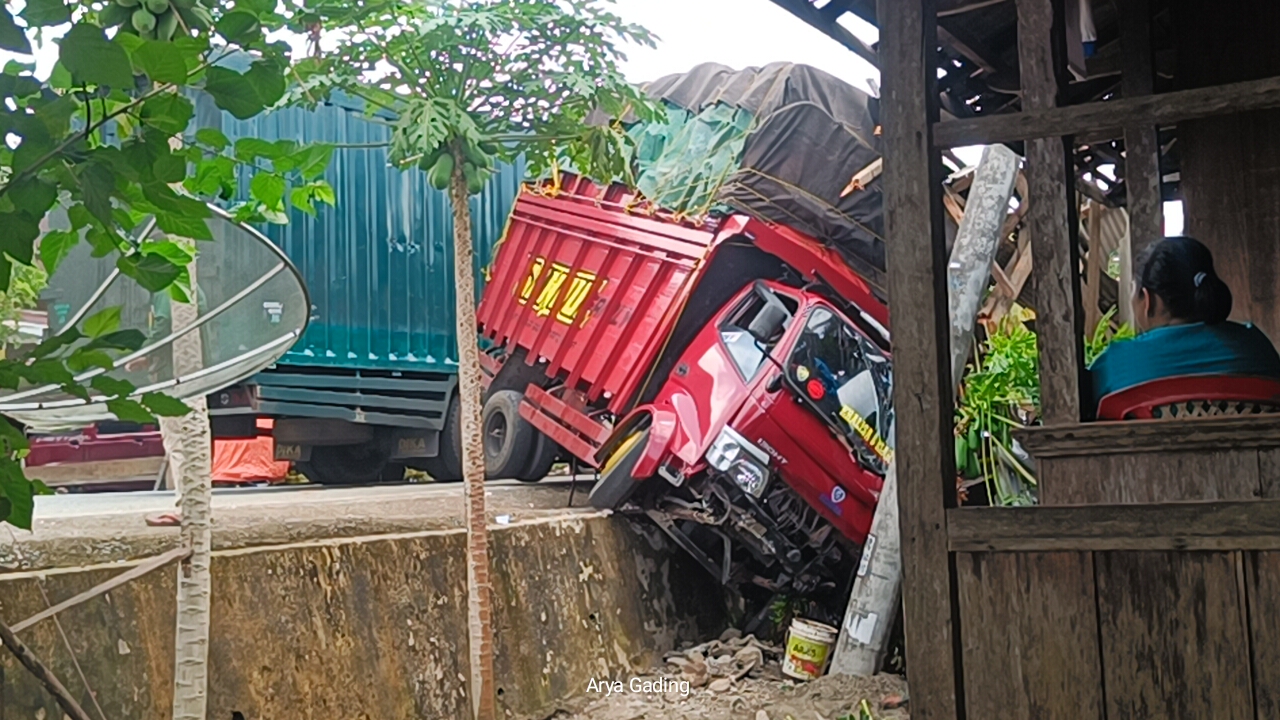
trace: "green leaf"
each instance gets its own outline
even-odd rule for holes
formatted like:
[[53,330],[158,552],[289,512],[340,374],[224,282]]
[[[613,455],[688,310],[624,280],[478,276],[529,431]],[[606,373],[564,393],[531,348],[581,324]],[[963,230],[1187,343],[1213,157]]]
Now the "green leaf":
[[188,67],[182,52],[171,42],[153,40],[147,41],[132,53],[133,60],[152,81],[177,85],[185,85],[188,77]]
[[192,410],[189,406],[180,400],[158,392],[148,392],[141,396],[141,403],[155,415],[161,417],[179,417],[187,414]]
[[0,10],[0,48],[27,55],[33,53],[30,43],[23,30],[17,26],[7,7],[7,2]]
[[96,338],[119,330],[121,319],[121,306],[113,306],[104,309],[84,319],[82,327],[84,335],[90,338]]
[[90,350],[81,348],[72,353],[67,359],[67,366],[72,372],[80,373],[92,368],[99,368],[110,371],[114,366],[114,362],[110,355],[102,350]]
[[230,142],[223,132],[215,128],[201,128],[194,133],[197,142],[210,147],[220,152],[226,148]]
[[305,147],[292,157],[297,171],[306,181],[316,180],[324,174],[335,150],[332,145],[318,144]]
[[158,292],[168,287],[182,272],[184,268],[175,264],[161,255],[153,253],[140,256],[136,254],[118,258],[117,265],[121,272],[137,281],[143,288],[153,292]]
[[70,72],[73,80],[77,84],[107,85],[115,88],[128,89],[133,87],[134,83],[132,67],[128,55],[123,47],[107,39],[102,29],[96,25],[83,21],[74,25],[59,42],[60,50],[59,59]]
[[206,74],[205,89],[214,99],[217,106],[229,112],[235,117],[242,120],[255,116],[278,101],[284,94],[286,83],[282,68],[275,63],[260,60],[253,63],[248,71],[242,74],[222,67],[210,67]]
[[237,7],[259,15],[273,13],[276,9],[276,0],[237,0]]
[[110,349],[126,351],[135,351],[142,347],[146,340],[145,334],[135,328],[107,333],[94,339],[83,347],[94,349]]
[[316,210],[311,200],[313,189],[309,187],[294,187],[290,192],[290,204],[294,207],[314,217],[316,214]]
[[49,275],[53,275],[62,261],[79,242],[79,233],[74,231],[51,231],[40,238],[39,247],[40,258],[45,270]]
[[48,210],[53,206],[57,199],[58,189],[56,185],[36,178],[26,178],[10,186],[7,197],[12,201],[15,208],[35,217],[43,217]]
[[28,357],[39,359],[47,357],[55,353],[63,347],[70,345],[84,337],[77,328],[67,327],[55,335],[45,340],[29,352]]
[[184,156],[172,153],[168,153],[158,157],[152,165],[152,175],[158,182],[169,183],[178,183],[185,179],[187,172],[187,163]]
[[332,206],[336,206],[336,195],[332,187],[325,181],[312,182],[313,196],[316,200]]
[[217,32],[233,44],[247,45],[258,39],[261,35],[261,25],[256,13],[240,9],[236,9],[223,15],[218,21],[216,25]]
[[154,422],[154,418],[150,412],[138,402],[130,399],[120,398],[106,401],[107,409],[111,412],[122,422],[132,422],[142,424],[148,424]]
[[273,158],[275,151],[275,145],[269,141],[254,137],[238,138],[234,146],[234,154],[236,159],[246,162],[251,162],[260,157]]
[[92,248],[91,256],[95,258],[101,258],[119,251],[121,243],[113,231],[108,231],[96,226],[90,228],[84,236]]
[[109,398],[123,398],[129,396],[136,388],[132,383],[118,378],[114,378],[107,375],[98,375],[90,380],[90,384],[94,389],[99,391]]
[[[29,264],[32,258],[34,241],[40,233],[38,216],[34,216],[22,211],[0,214],[0,250],[16,260]],[[8,271],[7,267],[3,273],[7,282]]]
[[195,240],[212,241],[214,237],[206,221],[202,219],[190,217],[179,213],[157,212],[155,216],[159,228],[167,235]]
[[113,221],[111,196],[115,189],[116,180],[115,173],[105,163],[97,162],[91,162],[83,166],[79,173],[79,178],[84,205],[95,217],[105,225],[110,225]]
[[284,179],[270,173],[260,172],[253,177],[250,183],[250,192],[253,198],[257,200],[272,210],[277,210],[281,208],[286,190],[286,183]]
[[20,466],[16,461],[4,457],[0,462],[0,490],[9,506],[5,521],[21,529],[30,530],[34,511],[34,503],[32,485],[24,476]]
[[39,27],[59,25],[71,21],[71,9],[60,0],[27,0],[26,6],[21,14],[30,27]]
[[176,265],[185,268],[194,260],[194,254],[177,242],[166,240],[148,243],[142,247],[142,253],[160,255]]
[[70,73],[65,66],[60,61],[55,63],[48,80],[50,87],[59,90],[70,90],[73,86],[73,81]]
[[184,132],[187,128],[194,114],[194,107],[189,99],[177,93],[163,93],[149,99],[142,104],[141,115],[144,123],[168,135],[174,135]]

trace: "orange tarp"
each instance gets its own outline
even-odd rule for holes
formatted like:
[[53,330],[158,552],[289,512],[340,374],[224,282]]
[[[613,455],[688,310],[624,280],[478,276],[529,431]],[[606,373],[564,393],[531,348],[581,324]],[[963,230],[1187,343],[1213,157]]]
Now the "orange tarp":
[[[279,481],[286,478],[290,465],[287,461],[277,462],[274,458],[274,440],[270,433],[253,439],[237,440],[215,440],[212,464],[212,480],[222,482],[246,482]],[[272,420],[263,418],[257,421],[258,429],[269,433],[273,426]]]

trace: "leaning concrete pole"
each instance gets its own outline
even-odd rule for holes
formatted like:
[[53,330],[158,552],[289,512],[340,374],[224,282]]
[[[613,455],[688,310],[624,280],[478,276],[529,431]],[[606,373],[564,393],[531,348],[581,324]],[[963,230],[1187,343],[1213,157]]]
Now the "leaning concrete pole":
[[[181,537],[192,549],[192,556],[178,564],[173,710],[173,720],[204,720],[207,716],[208,648],[210,626],[211,560],[211,467],[210,424],[205,397],[201,396],[187,401],[193,411],[184,416],[159,418],[162,437],[173,475],[176,479],[181,509]],[[172,346],[174,378],[179,378],[204,368],[201,330],[196,329],[175,340]],[[195,260],[188,266],[193,303],[171,302],[171,332],[177,332],[195,322],[199,312],[194,298],[198,297],[196,264]]]
[[[977,314],[990,280],[990,272],[1013,192],[1020,158],[1003,145],[985,147],[970,190],[948,268],[951,339],[952,379],[958,385],[972,346]],[[857,573],[831,665],[832,673],[865,676],[873,675],[881,667],[889,632],[900,606],[902,572],[898,510],[896,465],[890,464]]]

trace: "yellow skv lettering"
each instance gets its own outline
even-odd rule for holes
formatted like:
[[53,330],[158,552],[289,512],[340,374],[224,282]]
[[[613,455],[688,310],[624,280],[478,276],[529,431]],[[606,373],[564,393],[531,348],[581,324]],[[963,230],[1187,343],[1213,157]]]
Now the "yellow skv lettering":
[[868,445],[880,458],[887,462],[892,462],[893,451],[879,434],[856,412],[848,406],[843,406],[838,414]]
[[557,320],[568,325],[572,325],[582,306],[589,294],[596,279],[596,274],[584,270],[576,272],[571,283],[564,302],[556,316]]
[[521,287],[518,294],[518,303],[525,306],[531,296],[537,281],[545,265],[545,259],[541,257],[535,257],[531,264],[529,273]]
[[569,275],[570,268],[560,263],[552,263],[550,273],[544,286],[538,296],[533,307],[537,316],[544,316],[549,315],[558,298],[565,281]]

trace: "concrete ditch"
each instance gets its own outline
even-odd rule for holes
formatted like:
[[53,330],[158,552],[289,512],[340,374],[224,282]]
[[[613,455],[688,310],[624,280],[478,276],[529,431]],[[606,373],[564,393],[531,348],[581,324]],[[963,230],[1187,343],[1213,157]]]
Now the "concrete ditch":
[[[223,548],[215,552],[209,717],[250,720],[317,719],[468,718],[464,530],[434,529],[354,537],[305,539],[284,544]],[[585,693],[590,678],[625,678],[661,661],[663,653],[685,642],[716,635],[725,625],[725,610],[718,585],[669,546],[656,530],[595,512],[570,512],[493,527],[494,612],[498,701],[502,714],[512,718],[544,718],[567,699]],[[165,718],[170,714],[173,657],[175,568],[169,566],[30,628],[21,636],[93,713],[94,699],[108,718]],[[115,563],[0,574],[0,614],[13,623],[105,580],[129,566]],[[6,719],[62,717],[50,696],[6,655],[3,660]]]

